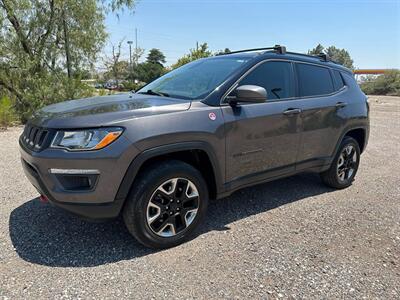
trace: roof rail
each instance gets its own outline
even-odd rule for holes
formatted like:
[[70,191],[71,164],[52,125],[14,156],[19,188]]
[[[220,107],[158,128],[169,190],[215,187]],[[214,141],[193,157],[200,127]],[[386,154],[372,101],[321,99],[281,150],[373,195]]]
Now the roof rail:
[[227,53],[222,53],[216,54],[216,56],[233,54],[237,53],[248,52],[256,51],[269,50],[273,50],[280,54],[291,54],[303,56],[312,58],[316,58],[326,62],[331,62],[337,64],[341,64],[331,59],[329,55],[321,52],[320,54],[316,55],[315,55],[293,52],[286,51],[286,46],[276,45],[272,47],[254,48],[235,51],[234,51]]
[[321,53],[317,55],[308,54],[293,52],[286,52],[289,54],[297,55],[302,56],[319,59],[326,62],[330,62],[341,65],[336,61],[332,60],[332,59],[328,54],[322,53]]
[[223,55],[227,55],[237,53],[248,52],[266,50],[273,50],[280,54],[285,54],[286,52],[286,47],[284,46],[278,45],[273,46],[275,47],[268,47],[258,48],[246,49],[242,50],[234,51],[227,53],[216,54],[218,55],[216,56]]

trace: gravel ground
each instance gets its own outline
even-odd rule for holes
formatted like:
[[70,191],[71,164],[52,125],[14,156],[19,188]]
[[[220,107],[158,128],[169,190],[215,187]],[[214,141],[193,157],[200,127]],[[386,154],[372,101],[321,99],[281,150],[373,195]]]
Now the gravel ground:
[[206,222],[198,238],[175,248],[158,252],[147,250],[130,237],[121,220],[97,224],[82,221],[56,208],[38,201],[38,195],[25,178],[20,165],[17,140],[22,128],[12,128],[0,134],[0,298],[132,298],[259,298],[265,299],[286,298],[363,298],[400,299],[400,97],[371,97],[371,136],[367,150],[362,156],[360,169],[355,183],[348,189],[337,191],[324,187],[316,175],[300,175],[240,191],[228,198],[212,202]]

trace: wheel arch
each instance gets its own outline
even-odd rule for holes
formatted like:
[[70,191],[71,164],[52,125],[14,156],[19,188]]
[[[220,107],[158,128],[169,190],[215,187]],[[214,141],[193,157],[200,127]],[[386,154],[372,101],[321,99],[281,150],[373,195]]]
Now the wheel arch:
[[363,152],[365,148],[366,136],[366,129],[364,128],[353,128],[355,129],[348,130],[344,136],[344,137],[347,136],[354,138],[358,143],[360,150],[361,154]]
[[221,191],[222,187],[222,176],[217,158],[212,149],[211,145],[205,142],[185,142],[181,143],[170,144],[157,147],[146,150],[139,154],[130,164],[119,187],[115,200],[125,202],[138,174],[144,169],[154,163],[171,159],[184,161],[198,169],[202,174],[208,186],[210,198],[216,198]]
[[368,128],[364,126],[357,126],[353,127],[349,127],[345,129],[339,139],[335,148],[335,151],[333,155],[335,155],[337,152],[339,148],[341,143],[346,136],[349,136],[353,138],[358,142],[360,149],[360,153],[361,153],[365,150],[368,140]]

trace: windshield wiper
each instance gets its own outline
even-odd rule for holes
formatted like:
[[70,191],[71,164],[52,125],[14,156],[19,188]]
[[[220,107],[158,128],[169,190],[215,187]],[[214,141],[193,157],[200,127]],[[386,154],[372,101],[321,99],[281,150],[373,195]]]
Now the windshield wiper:
[[156,96],[166,97],[170,97],[168,93],[160,92],[157,91],[157,92],[150,89],[144,92],[139,92],[139,94],[158,95]]

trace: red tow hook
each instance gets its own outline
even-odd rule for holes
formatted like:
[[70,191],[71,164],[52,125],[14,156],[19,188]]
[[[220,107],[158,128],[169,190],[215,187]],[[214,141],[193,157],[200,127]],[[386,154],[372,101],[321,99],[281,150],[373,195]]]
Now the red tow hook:
[[44,195],[40,195],[39,199],[41,203],[47,203],[49,201],[47,197]]

